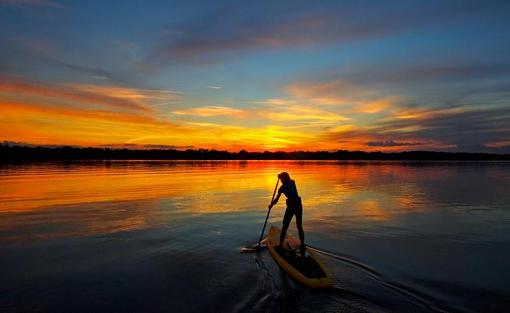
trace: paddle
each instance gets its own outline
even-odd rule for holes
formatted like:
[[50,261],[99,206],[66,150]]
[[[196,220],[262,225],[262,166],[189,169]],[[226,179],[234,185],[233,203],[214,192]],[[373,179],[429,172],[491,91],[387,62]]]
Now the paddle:
[[[267,224],[268,218],[270,214],[271,208],[269,208],[267,213],[263,228],[257,245],[252,247],[245,247],[241,249],[241,250],[242,253],[246,253],[258,251],[259,248],[260,250],[260,246],[265,229]],[[271,201],[270,205],[271,204],[273,203],[276,192],[279,182],[279,178],[277,178],[277,182],[275,186]]]

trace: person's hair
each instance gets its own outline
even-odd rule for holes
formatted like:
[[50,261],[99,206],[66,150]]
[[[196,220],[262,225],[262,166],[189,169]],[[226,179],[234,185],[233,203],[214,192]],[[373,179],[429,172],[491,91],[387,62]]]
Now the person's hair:
[[278,174],[278,176],[282,182],[283,183],[285,183],[291,181],[290,175],[286,172],[281,172],[283,173]]

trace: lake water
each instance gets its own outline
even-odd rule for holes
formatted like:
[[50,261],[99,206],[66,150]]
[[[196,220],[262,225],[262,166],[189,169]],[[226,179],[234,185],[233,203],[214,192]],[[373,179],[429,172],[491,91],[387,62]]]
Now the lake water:
[[[0,312],[363,312],[510,312],[510,162],[409,162],[193,161],[91,161],[0,166]],[[287,170],[295,180],[304,205],[304,225],[307,243],[316,248],[334,280],[334,289],[310,290],[296,284],[282,273],[266,250],[253,254],[239,254],[240,247],[257,243],[276,181],[276,173]],[[280,226],[284,210],[284,200],[272,209],[269,224]],[[293,222],[289,232],[296,234]]]

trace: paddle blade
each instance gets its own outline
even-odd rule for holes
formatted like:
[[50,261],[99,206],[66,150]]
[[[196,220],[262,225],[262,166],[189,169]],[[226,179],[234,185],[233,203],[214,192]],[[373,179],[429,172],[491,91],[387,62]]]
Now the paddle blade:
[[258,252],[260,248],[259,246],[254,246],[256,247],[245,247],[241,248],[240,252],[243,253],[253,253]]
[[267,238],[263,240],[262,240],[260,244],[256,244],[252,246],[248,247],[245,247],[241,248],[240,252],[243,253],[253,253],[257,252],[266,247],[267,242]]

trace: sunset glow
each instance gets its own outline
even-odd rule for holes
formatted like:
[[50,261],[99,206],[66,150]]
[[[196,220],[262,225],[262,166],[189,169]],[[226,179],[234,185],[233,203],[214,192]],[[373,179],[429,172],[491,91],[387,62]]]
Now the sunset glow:
[[[375,4],[364,12],[352,2],[328,3],[311,9],[312,2],[289,6],[285,3],[233,4],[164,3],[145,7],[126,5],[118,16],[118,5],[102,3],[84,5],[78,2],[62,3],[46,1],[0,1],[0,46],[0,141],[45,145],[132,147],[154,145],[177,149],[200,148],[236,151],[350,150],[381,151],[428,150],[481,152],[510,152],[510,121],[508,47],[508,5],[463,4],[455,2],[434,1],[422,7],[405,3]],[[231,18],[221,18],[218,12],[228,12]]]

